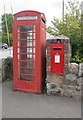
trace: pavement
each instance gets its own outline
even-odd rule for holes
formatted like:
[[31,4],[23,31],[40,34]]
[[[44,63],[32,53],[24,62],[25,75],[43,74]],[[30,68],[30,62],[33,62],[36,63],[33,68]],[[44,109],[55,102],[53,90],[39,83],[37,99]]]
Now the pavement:
[[13,91],[13,81],[5,81],[4,83],[3,81],[2,90],[2,114],[3,118],[81,118],[81,102],[79,99],[78,101],[71,98],[70,98],[55,96],[40,95],[24,93],[20,92],[17,92]]

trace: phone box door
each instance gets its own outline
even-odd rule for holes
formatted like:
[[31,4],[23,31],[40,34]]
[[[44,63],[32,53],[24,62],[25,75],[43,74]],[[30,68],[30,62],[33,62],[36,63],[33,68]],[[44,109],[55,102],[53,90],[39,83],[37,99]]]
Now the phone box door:
[[63,74],[64,72],[64,44],[52,44],[51,47],[51,73],[56,74]]

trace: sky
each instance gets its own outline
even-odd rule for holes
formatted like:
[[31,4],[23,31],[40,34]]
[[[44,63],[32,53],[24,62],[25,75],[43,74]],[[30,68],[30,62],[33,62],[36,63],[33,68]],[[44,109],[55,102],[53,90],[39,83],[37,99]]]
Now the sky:
[[[51,25],[51,21],[52,21],[54,16],[57,18],[61,19],[62,15],[62,2],[63,0],[0,0],[0,10],[1,8],[0,13],[0,18],[1,16],[4,12],[4,7],[3,7],[5,4],[6,13],[11,13],[11,7],[12,5],[13,13],[14,14],[21,11],[26,10],[33,10],[41,12],[45,14],[47,22],[47,26]],[[68,0],[64,0],[64,3],[66,4]],[[82,0],[77,0],[81,3]]]

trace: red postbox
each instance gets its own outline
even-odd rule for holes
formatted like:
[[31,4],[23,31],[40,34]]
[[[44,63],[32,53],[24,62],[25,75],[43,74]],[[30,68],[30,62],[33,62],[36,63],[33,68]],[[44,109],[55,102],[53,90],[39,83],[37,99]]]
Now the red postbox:
[[64,44],[58,43],[56,44],[51,44],[51,73],[56,74],[63,74],[64,72]]
[[46,53],[46,27],[45,22],[46,20],[44,14],[36,11],[32,11],[28,10],[29,11],[24,11],[17,13],[14,15],[13,32],[13,72],[14,86],[14,90],[17,90],[32,93],[41,93],[42,89],[42,84],[45,79],[46,75],[45,72],[46,74],[46,57],[45,59]]

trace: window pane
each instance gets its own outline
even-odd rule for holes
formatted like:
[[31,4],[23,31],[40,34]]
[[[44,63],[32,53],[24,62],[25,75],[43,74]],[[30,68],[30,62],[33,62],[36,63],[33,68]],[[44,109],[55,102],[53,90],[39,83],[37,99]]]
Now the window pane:
[[32,48],[27,48],[27,53],[32,53]]
[[19,78],[21,80],[28,81],[32,81],[32,76],[28,76],[20,75]]
[[32,41],[27,41],[27,46],[32,46]]
[[19,74],[32,74],[32,69],[22,68],[19,69]]
[[19,29],[20,32],[32,31],[32,26],[20,26]]
[[18,68],[22,67],[26,67],[27,68],[32,67],[32,61],[22,61],[18,62]]

